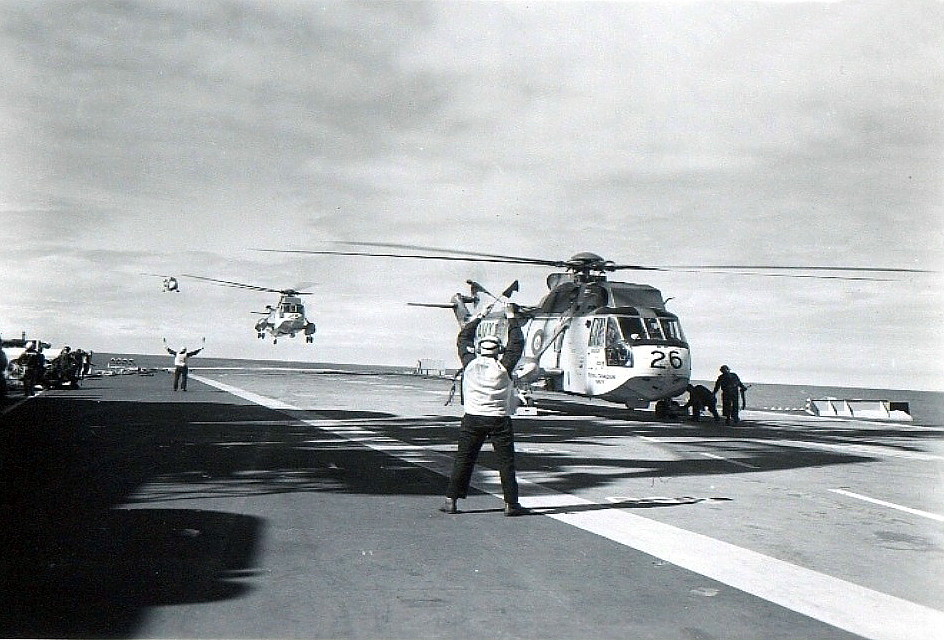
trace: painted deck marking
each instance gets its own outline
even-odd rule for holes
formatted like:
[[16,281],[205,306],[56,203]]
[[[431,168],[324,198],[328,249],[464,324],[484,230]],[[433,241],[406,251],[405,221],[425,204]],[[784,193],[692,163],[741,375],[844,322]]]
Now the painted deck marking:
[[711,458],[721,460],[739,466],[752,469],[757,469],[760,467],[746,463],[714,454],[705,452],[700,452],[700,455]]
[[[555,491],[525,479],[518,479],[525,506],[534,509],[550,509],[546,516],[658,558],[814,619],[872,640],[944,640],[944,612],[870,589],[700,534],[657,522],[618,508],[608,508],[579,497]],[[448,476],[453,456],[379,435],[372,438],[357,434],[357,443]],[[293,405],[191,374],[194,379],[274,410],[297,410]],[[501,499],[499,474],[496,470],[476,468],[472,485]],[[316,427],[351,440],[349,430],[331,427],[318,419]],[[402,454],[423,451],[427,459],[411,460]],[[389,446],[396,442],[398,450]]]
[[938,521],[944,522],[944,516],[929,512],[916,509],[877,499],[841,489],[830,489],[830,491],[839,494],[879,505],[927,518]]

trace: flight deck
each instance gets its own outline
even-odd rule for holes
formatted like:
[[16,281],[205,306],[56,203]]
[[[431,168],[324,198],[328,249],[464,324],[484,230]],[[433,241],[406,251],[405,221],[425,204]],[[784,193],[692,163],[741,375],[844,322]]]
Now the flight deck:
[[454,516],[437,512],[449,474],[461,406],[447,403],[450,381],[436,377],[327,371],[263,371],[195,368],[188,392],[172,392],[170,374],[87,379],[80,390],[50,391],[6,408],[1,416],[3,498],[8,517],[3,535],[5,579],[0,631],[5,637],[458,638],[937,638],[944,628],[944,595],[938,579],[944,566],[944,510],[939,486],[944,457],[940,428],[746,411],[739,426],[655,420],[653,415],[582,398],[538,393],[538,415],[515,418],[522,502],[534,515],[504,519],[497,475],[487,444],[472,484],[477,489]]

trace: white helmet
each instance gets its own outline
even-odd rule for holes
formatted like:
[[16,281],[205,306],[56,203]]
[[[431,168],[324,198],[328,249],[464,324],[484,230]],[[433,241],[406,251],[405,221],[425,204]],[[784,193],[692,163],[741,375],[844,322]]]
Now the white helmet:
[[501,342],[496,336],[486,335],[479,339],[476,345],[476,350],[478,354],[488,356],[496,356],[502,352],[502,346]]

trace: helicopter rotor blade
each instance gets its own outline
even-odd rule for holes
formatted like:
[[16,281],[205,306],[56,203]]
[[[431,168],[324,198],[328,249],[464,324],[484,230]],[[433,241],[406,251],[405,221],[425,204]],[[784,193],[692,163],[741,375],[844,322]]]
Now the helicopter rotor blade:
[[249,284],[231,281],[222,280],[187,274],[181,274],[181,277],[184,277],[207,282],[223,286],[275,293],[282,293],[281,290]]
[[[446,255],[435,255],[422,253],[316,250],[255,249],[262,252],[400,258],[453,261],[535,265],[579,271],[608,271],[627,270],[661,272],[730,272],[735,275],[869,281],[890,281],[886,279],[869,276],[822,275],[795,273],[763,273],[759,271],[813,271],[838,273],[849,272],[902,274],[909,273],[937,273],[932,270],[887,267],[805,266],[761,265],[679,265],[653,266],[633,264],[618,264],[608,261],[586,263],[572,260],[552,260],[497,254],[472,252],[443,248],[376,242],[336,242],[343,245],[399,249],[414,251],[431,251]],[[478,283],[467,282],[474,287]]]
[[549,261],[532,262],[494,257],[487,257],[441,256],[412,254],[346,251],[318,250],[258,249],[255,251],[278,253],[313,255],[328,255],[378,257],[414,259],[466,262],[501,263],[512,264],[538,264],[548,266],[565,266],[561,263]]
[[[342,244],[353,246],[383,247],[397,249],[404,249],[416,251],[430,251],[440,253],[452,254],[456,256],[465,256],[478,259],[485,258],[491,258],[498,262],[533,264],[556,267],[566,267],[566,261],[551,260],[536,258],[477,252],[473,252],[444,248],[400,244],[369,242],[338,242]],[[436,259],[456,259],[449,256],[430,256]]]
[[438,303],[414,303],[408,302],[407,305],[410,306],[435,308],[456,309],[456,304]]
[[[882,267],[823,266],[795,266],[773,265],[678,265],[662,267],[666,269],[688,269],[743,270],[758,269],[756,270],[805,271],[859,272],[904,273],[936,273],[932,270],[908,268]],[[623,268],[618,264],[615,268]]]
[[[606,263],[601,267],[606,270],[676,271],[683,270],[704,270],[713,269],[734,271],[739,270],[805,271],[854,272],[889,273],[936,273],[932,270],[908,268],[880,267],[816,266],[754,265],[663,265],[653,266]],[[367,242],[343,242],[342,244],[357,246],[373,246],[448,253],[464,256],[493,258],[522,264],[538,264],[563,268],[572,266],[569,261],[557,261],[534,258],[485,253],[472,252],[450,249],[398,244]],[[827,278],[856,279],[861,278],[843,278],[839,276],[822,276]],[[771,275],[773,274],[751,273],[745,275]],[[796,277],[814,277],[816,276],[798,275]]]

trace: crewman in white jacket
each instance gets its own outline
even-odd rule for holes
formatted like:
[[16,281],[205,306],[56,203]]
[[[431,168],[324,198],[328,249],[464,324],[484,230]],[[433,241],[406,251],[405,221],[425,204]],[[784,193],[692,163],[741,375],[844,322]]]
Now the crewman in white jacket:
[[515,470],[514,436],[511,418],[519,399],[509,372],[499,359],[504,350],[498,337],[487,335],[479,338],[475,346],[476,357],[467,364],[463,372],[462,386],[465,411],[460,426],[457,451],[445,501],[439,510],[452,514],[458,513],[457,500],[467,497],[472,472],[484,440],[490,439],[497,456],[505,506],[505,516],[519,516],[530,512],[520,505]]
[[189,358],[198,354],[205,347],[205,337],[202,338],[203,346],[193,351],[187,351],[186,347],[181,348],[178,352],[168,346],[166,339],[163,339],[165,348],[170,355],[174,357],[174,366],[173,389],[176,393],[179,383],[183,392],[187,392],[187,384],[189,368],[188,363]]

